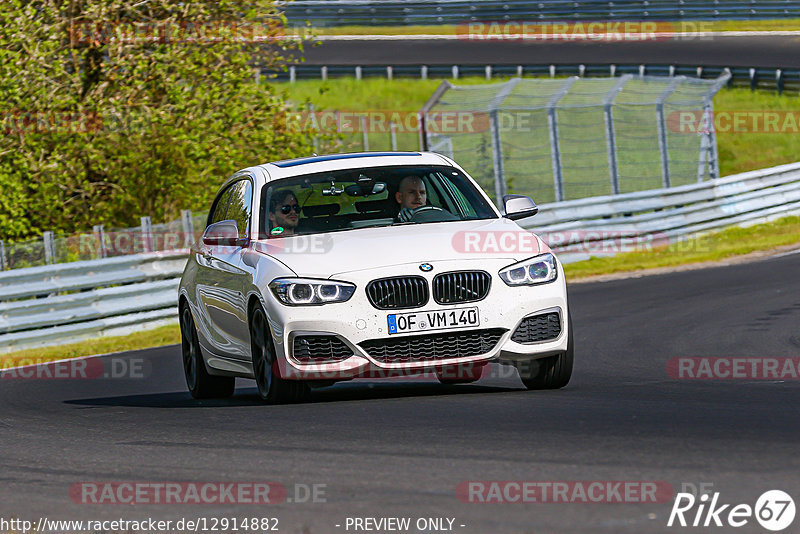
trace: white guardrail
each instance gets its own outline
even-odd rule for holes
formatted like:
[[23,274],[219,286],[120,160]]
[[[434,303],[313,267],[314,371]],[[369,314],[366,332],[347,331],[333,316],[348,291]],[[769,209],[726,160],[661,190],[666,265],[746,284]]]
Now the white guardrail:
[[[124,334],[132,331],[177,322],[177,285],[189,251],[184,249],[171,252],[141,254],[98,260],[59,264],[0,272],[0,353],[36,346],[63,344],[93,337]],[[551,244],[565,264],[594,256],[615,254],[623,238],[656,243],[673,242],[703,232],[728,226],[754,224],[800,213],[800,162],[680,187],[574,200],[540,206],[539,214],[522,222],[523,226],[535,231]]]
[[139,254],[96,260],[57,264],[0,272],[0,353],[36,346],[53,345],[106,335],[123,335],[137,329],[146,329],[177,321],[177,287],[189,250],[183,249],[177,251]]

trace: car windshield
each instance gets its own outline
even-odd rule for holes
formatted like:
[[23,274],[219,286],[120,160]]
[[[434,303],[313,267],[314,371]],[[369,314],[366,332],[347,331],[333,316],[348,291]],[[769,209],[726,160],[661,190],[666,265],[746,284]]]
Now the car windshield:
[[262,238],[321,233],[370,227],[497,218],[497,214],[468,178],[459,170],[449,166],[389,166],[349,169],[311,174],[278,180],[265,185],[261,194],[260,234]]

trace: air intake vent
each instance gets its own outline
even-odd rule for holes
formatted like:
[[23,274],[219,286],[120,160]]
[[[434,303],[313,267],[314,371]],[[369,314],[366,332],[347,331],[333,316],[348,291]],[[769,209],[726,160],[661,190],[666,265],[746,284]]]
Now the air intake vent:
[[481,355],[493,350],[506,330],[502,329],[468,331],[457,333],[445,333],[410,336],[400,338],[378,339],[363,342],[359,345],[373,358],[382,363],[398,363],[423,362],[467,357]]
[[371,304],[377,309],[399,309],[420,307],[428,302],[429,296],[427,281],[423,277],[417,276],[386,278],[370,282],[366,291]]
[[520,324],[511,337],[512,341],[519,343],[532,343],[556,339],[561,333],[561,323],[559,314],[555,312],[526,317]]
[[344,342],[335,336],[317,335],[303,335],[294,337],[293,346],[293,356],[296,361],[303,363],[329,363],[342,361],[352,356],[353,352]]
[[491,276],[483,271],[462,271],[442,273],[433,278],[433,294],[435,302],[439,304],[450,304],[471,302],[482,300],[488,293],[491,283]]

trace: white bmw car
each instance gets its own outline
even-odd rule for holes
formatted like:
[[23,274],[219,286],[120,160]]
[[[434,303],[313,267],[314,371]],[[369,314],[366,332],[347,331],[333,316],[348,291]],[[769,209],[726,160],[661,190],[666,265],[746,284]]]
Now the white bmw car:
[[394,152],[326,155],[275,162],[240,170],[225,183],[212,204],[203,238],[193,246],[179,289],[179,306],[184,369],[189,390],[195,398],[224,397],[233,394],[235,377],[255,378],[261,398],[267,402],[289,402],[303,399],[311,388],[360,377],[414,376],[434,372],[441,382],[475,382],[489,361],[516,366],[527,389],[557,389],[569,383],[573,364],[573,345],[563,268],[545,242],[513,221],[534,215],[538,209],[530,198],[507,194],[502,215],[471,177],[452,160],[434,153]]

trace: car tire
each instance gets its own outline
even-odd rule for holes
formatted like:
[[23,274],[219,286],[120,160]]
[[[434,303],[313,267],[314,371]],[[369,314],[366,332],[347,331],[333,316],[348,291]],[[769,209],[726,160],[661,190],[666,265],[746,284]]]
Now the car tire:
[[571,316],[568,316],[568,343],[567,350],[560,354],[546,358],[531,361],[517,367],[523,383],[528,390],[558,389],[567,385],[571,377],[574,357],[573,332]]
[[255,305],[252,310],[250,316],[250,329],[253,370],[258,389],[259,396],[263,402],[270,404],[294,403],[308,400],[310,393],[310,389],[304,381],[296,380],[286,380],[281,378],[271,333],[265,313],[260,305]]
[[209,374],[202,356],[197,333],[189,305],[184,303],[181,308],[180,317],[182,359],[187,386],[192,397],[196,399],[221,398],[228,398],[234,393],[235,385],[235,377],[217,376]]
[[484,363],[483,365],[470,365],[468,369],[463,366],[446,366],[440,369],[436,369],[437,378],[440,383],[448,385],[463,384],[467,384],[475,382],[480,379],[486,366]]

